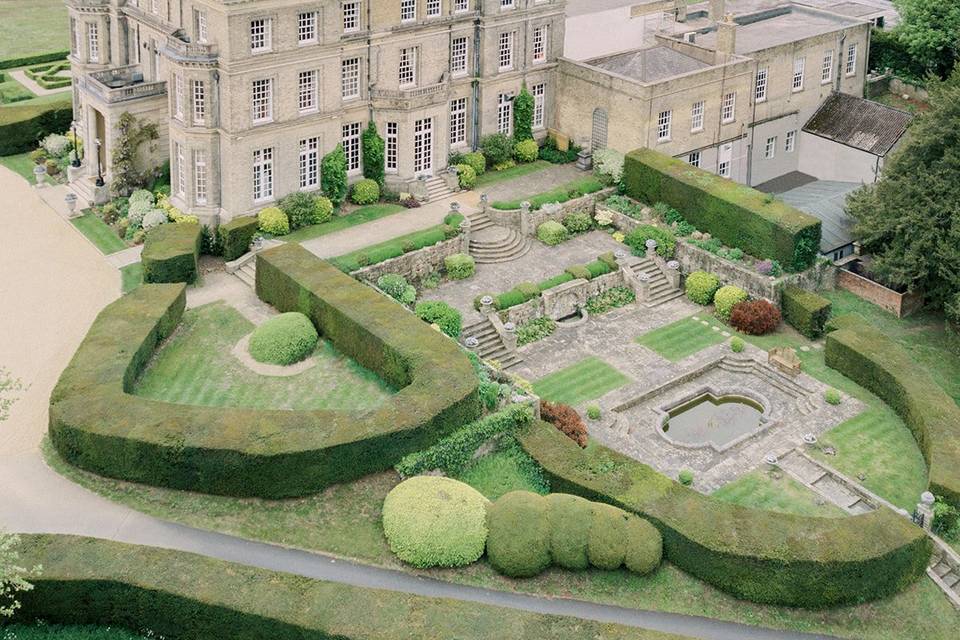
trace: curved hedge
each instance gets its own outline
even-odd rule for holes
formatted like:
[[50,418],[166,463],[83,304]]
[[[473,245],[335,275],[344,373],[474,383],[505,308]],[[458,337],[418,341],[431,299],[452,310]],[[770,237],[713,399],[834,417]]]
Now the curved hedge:
[[539,421],[518,437],[524,449],[541,464],[553,490],[581,495],[591,500],[605,502],[648,519],[662,533],[664,556],[678,567],[738,597],[755,602],[809,608],[821,608],[882,598],[899,591],[924,574],[932,547],[921,529],[890,510],[877,510],[865,515],[840,518],[813,518],[751,509],[719,501],[675,482],[646,465],[603,447],[583,450],[550,425]]
[[186,223],[173,223],[161,225],[147,232],[141,257],[143,268],[143,279],[145,283],[193,283],[198,275],[198,261],[201,247],[202,231],[198,224]]
[[387,640],[432,639],[487,640],[492,637],[573,640],[600,638],[607,640],[685,640],[677,635],[567,617],[537,614],[473,602],[422,596],[311,579],[172,550],[132,545],[84,537],[45,535],[23,535],[20,549],[23,566],[43,565],[42,576],[31,580],[36,588],[21,595],[22,606],[13,621],[29,624],[39,619],[58,624],[90,624],[152,630],[153,636],[186,640]]
[[184,285],[145,285],[103,309],[52,392],[49,419],[50,439],[66,461],[98,474],[147,484],[216,494],[273,498],[302,496],[391,467],[405,455],[424,448],[479,415],[478,380],[463,350],[388,298],[353,279],[294,243],[258,253],[256,289],[261,298],[281,311],[304,312],[332,345],[400,390],[386,404],[364,414],[324,410],[308,411],[258,410],[170,404],[130,395],[135,381],[161,340],[177,326],[185,305]]
[[820,220],[756,190],[692,166],[685,162],[649,149],[639,149],[626,155],[624,167],[623,182],[627,195],[642,202],[663,202],[678,210],[686,220],[702,231],[708,232],[730,246],[737,247],[756,257],[777,260],[791,271],[801,271],[812,265],[818,253],[821,234]]
[[930,490],[955,505],[960,506],[960,408],[929,375],[923,368],[912,360],[905,350],[861,317],[851,315],[835,318],[828,323],[825,353],[826,364],[842,373],[878,396],[898,414],[911,431],[928,466]]

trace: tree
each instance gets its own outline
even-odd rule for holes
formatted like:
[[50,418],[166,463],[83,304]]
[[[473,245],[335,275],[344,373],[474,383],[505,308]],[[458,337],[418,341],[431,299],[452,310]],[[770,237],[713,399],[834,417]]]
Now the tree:
[[39,575],[41,569],[39,565],[30,570],[19,566],[19,553],[15,550],[20,541],[18,535],[0,532],[0,618],[11,617],[20,606],[17,596],[18,593],[32,590],[33,586],[27,581],[28,577]]
[[323,157],[321,164],[321,186],[324,193],[336,207],[340,205],[346,197],[347,189],[347,178],[346,157],[342,145],[338,144],[335,149]]
[[514,139],[518,142],[533,138],[532,128],[534,105],[534,99],[524,83],[519,94],[515,97],[513,109],[514,125]]
[[848,200],[847,209],[857,222],[855,232],[866,250],[874,255],[873,272],[890,284],[925,293],[932,306],[942,308],[960,289],[960,68],[947,81],[931,83],[931,110],[916,117],[901,148],[889,158],[878,181],[853,193]]
[[953,68],[960,53],[960,3],[955,1],[933,0],[893,0],[902,21],[895,29],[896,36],[905,46],[914,60],[941,79],[946,78]]
[[371,120],[362,135],[363,173],[364,177],[376,181],[381,190],[384,186],[385,166],[385,141],[379,134],[375,123]]
[[156,124],[139,119],[128,112],[123,112],[118,120],[117,127],[118,132],[116,145],[112,153],[112,181],[110,187],[114,195],[121,196],[127,196],[134,190],[145,186],[150,176],[150,171],[144,172],[138,169],[138,154],[140,147],[144,144],[154,142],[159,139],[159,131]]

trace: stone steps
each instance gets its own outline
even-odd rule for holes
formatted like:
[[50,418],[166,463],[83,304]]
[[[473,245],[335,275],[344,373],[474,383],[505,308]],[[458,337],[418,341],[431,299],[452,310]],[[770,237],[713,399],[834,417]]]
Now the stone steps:
[[461,336],[463,340],[471,337],[478,339],[478,345],[470,349],[486,360],[496,360],[504,370],[521,363],[522,359],[515,350],[508,349],[501,339],[499,334],[491,322],[487,318],[469,325],[461,329]]
[[470,240],[470,254],[478,264],[491,264],[512,261],[524,255],[530,250],[531,245],[528,239],[514,230],[508,229],[505,235],[499,238],[487,239],[479,238]]
[[643,259],[631,265],[630,268],[634,275],[638,276],[642,273],[649,277],[649,298],[643,303],[648,307],[655,307],[682,296],[683,291],[672,286],[655,261],[648,258]]
[[789,452],[780,458],[777,463],[779,467],[800,482],[813,490],[826,500],[839,507],[849,513],[857,515],[869,512],[875,509],[855,488],[836,478],[814,461],[800,454],[795,450]]
[[440,177],[433,177],[426,180],[427,196],[427,202],[431,202],[437,200],[444,199],[453,195],[454,191],[449,188],[445,180]]
[[236,271],[233,274],[243,282],[252,288],[255,288],[256,276],[256,259],[247,262]]

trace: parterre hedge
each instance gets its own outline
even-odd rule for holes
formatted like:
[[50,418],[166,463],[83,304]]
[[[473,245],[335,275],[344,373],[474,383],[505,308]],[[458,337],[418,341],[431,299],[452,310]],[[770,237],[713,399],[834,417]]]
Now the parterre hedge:
[[683,640],[680,636],[577,619],[536,614],[471,602],[412,595],[394,591],[363,588],[251,567],[178,551],[132,545],[76,536],[32,535],[21,537],[22,564],[44,566],[33,590],[22,594],[22,606],[13,622],[31,623],[38,618],[53,624],[90,624],[151,630],[156,637],[196,640],[227,638],[234,640],[381,640],[433,639],[488,640],[493,629],[502,638],[555,638],[559,640],[580,640],[585,637],[609,640]]
[[67,59],[70,54],[70,50],[64,50],[47,53],[14,58],[8,58],[0,60],[0,69],[7,69],[50,62],[54,62]]
[[393,301],[348,276],[296,244],[286,244],[258,254],[256,290],[259,296],[282,312],[299,311],[307,315],[332,345],[400,390],[388,402],[368,412],[258,410],[169,404],[131,395],[135,380],[162,339],[176,327],[184,309],[184,285],[145,285],[106,307],[99,315],[51,395],[49,426],[51,441],[67,462],[102,475],[153,485],[217,494],[271,498],[302,496],[391,467],[406,454],[429,447],[441,437],[479,416],[478,381],[469,360],[455,343],[435,331]]
[[623,179],[626,194],[642,202],[663,202],[677,209],[686,220],[702,231],[708,232],[730,246],[738,247],[745,252],[760,258],[775,259],[791,271],[801,271],[812,265],[818,253],[822,226],[819,220],[747,186],[741,185],[650,149],[639,149],[626,155]]
[[72,99],[69,93],[65,99],[40,104],[14,104],[0,107],[0,156],[11,155],[33,150],[43,138],[54,133],[62,133],[70,129],[70,124],[73,118]]
[[242,216],[220,225],[218,232],[222,240],[224,260],[229,262],[242,256],[249,251],[251,242],[258,230],[259,223],[256,216]]
[[816,339],[824,333],[825,326],[831,315],[832,303],[827,299],[815,293],[792,285],[784,288],[782,293],[781,304],[785,321],[792,326],[800,333],[810,339]]
[[188,223],[164,224],[152,229],[146,234],[141,259],[143,267],[143,279],[145,283],[193,283],[198,275],[198,260],[201,246],[202,232],[200,225]]
[[877,395],[899,415],[911,431],[928,466],[931,492],[960,507],[960,408],[929,375],[922,367],[912,360],[905,350],[859,316],[842,316],[830,321],[826,342],[825,359],[827,365],[837,370]]
[[594,501],[605,502],[648,519],[662,532],[665,557],[678,567],[738,597],[755,602],[809,608],[821,608],[872,600],[896,593],[924,574],[932,547],[922,530],[892,511],[881,509],[864,515],[841,518],[814,518],[752,509],[719,501],[675,482],[646,465],[599,445],[583,450],[550,425],[538,421],[517,437],[526,451],[542,466],[554,491],[577,494]]

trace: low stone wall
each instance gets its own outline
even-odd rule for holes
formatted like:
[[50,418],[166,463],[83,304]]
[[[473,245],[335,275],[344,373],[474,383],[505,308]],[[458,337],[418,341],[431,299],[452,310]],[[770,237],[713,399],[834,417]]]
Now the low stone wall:
[[840,288],[846,290],[863,299],[875,304],[899,317],[907,316],[919,309],[922,305],[924,299],[919,294],[911,293],[899,293],[880,284],[845,269],[839,269],[836,276],[836,285]]
[[612,226],[626,235],[631,232],[641,225],[650,223],[648,221],[638,220],[604,205],[602,202],[597,202],[594,213],[596,214],[602,211],[607,212],[610,216],[612,220]]
[[511,322],[519,326],[540,317],[548,317],[554,320],[571,315],[578,309],[584,306],[587,299],[618,286],[625,286],[624,275],[620,270],[588,280],[576,279],[544,291],[541,295],[527,302],[499,312],[499,316],[503,322]]
[[904,82],[898,78],[890,78],[889,87],[890,92],[900,95],[907,95],[909,98],[925,102],[929,101],[929,94],[926,89],[910,84]]
[[507,227],[529,236],[535,236],[538,226],[549,219],[561,222],[563,218],[572,213],[586,213],[593,216],[597,202],[616,192],[616,188],[608,188],[600,191],[561,203],[552,206],[548,204],[537,210],[514,209],[510,210],[498,210],[484,203],[482,207],[487,215],[495,224]]
[[439,271],[443,266],[445,257],[458,253],[468,253],[468,236],[463,234],[454,238],[371,265],[355,271],[351,275],[357,279],[374,282],[382,275],[392,273],[404,276],[408,281],[416,282],[433,272]]

